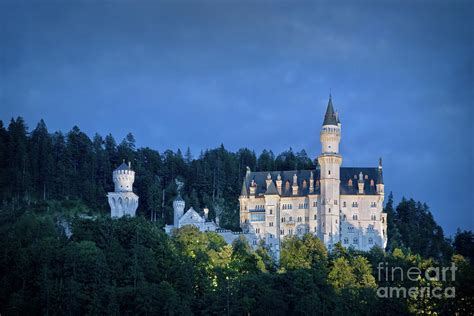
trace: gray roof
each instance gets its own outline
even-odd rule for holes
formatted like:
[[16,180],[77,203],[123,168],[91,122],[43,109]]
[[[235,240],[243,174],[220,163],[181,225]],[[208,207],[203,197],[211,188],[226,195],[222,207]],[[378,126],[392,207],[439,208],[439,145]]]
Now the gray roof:
[[333,125],[337,126],[339,121],[338,118],[335,113],[332,102],[332,98],[330,95],[323,123],[323,125]]
[[[292,170],[292,171],[250,172],[244,179],[246,187],[249,188],[253,179],[257,185],[256,195],[266,194],[267,190],[266,182],[268,173],[270,174],[276,190],[276,181],[279,174],[281,176],[282,184],[282,192],[281,196],[292,196],[293,175],[296,174],[297,176],[298,191],[298,195],[305,195],[309,194],[309,181],[311,173],[313,171],[314,185],[314,194],[319,194],[319,186],[316,185],[316,180],[319,179],[319,170]],[[304,185],[303,181],[306,181],[306,188]],[[268,189],[274,190],[270,185]],[[288,186],[285,184],[288,183]]]
[[182,198],[180,193],[178,191],[178,194],[174,200],[175,201],[183,201],[184,202],[183,198]]
[[272,181],[268,187],[265,193],[267,195],[278,195],[278,191],[276,187],[274,182]]
[[[340,195],[354,195],[358,194],[358,189],[359,175],[361,171],[363,175],[364,190],[364,194],[369,195],[373,195],[377,194],[376,189],[376,182],[378,175],[378,167],[360,168],[354,167],[344,168],[340,167],[340,178],[341,182],[340,187]],[[352,186],[350,185],[349,180],[352,180]],[[371,186],[371,180],[373,180],[373,186]]]
[[[250,172],[244,179],[242,190],[246,190],[241,193],[241,195],[249,196],[249,188],[253,179],[257,186],[256,191],[256,195],[271,194],[278,194],[276,187],[276,181],[279,173],[282,181],[282,191],[281,196],[292,196],[293,175],[297,174],[298,196],[305,196],[309,194],[309,190],[311,171],[313,174],[313,194],[320,194],[320,188],[319,184],[320,174],[320,170],[303,170],[260,172]],[[377,181],[379,177],[379,168],[340,167],[340,195],[354,195],[358,194],[358,185],[359,173],[362,172],[364,184],[364,194],[369,195],[375,195]],[[266,182],[268,173],[272,177],[272,182],[267,189]],[[371,187],[371,180],[373,180],[374,185]],[[350,185],[349,179],[352,181],[352,185]],[[303,185],[306,181],[306,186]]]
[[119,170],[131,170],[128,165],[124,162],[123,162],[120,166],[115,169],[116,171]]

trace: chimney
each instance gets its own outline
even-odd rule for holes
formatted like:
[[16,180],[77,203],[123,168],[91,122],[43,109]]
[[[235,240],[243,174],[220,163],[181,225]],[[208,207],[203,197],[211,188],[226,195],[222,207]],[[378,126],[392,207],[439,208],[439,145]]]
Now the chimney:
[[257,184],[256,185],[255,180],[252,180],[250,187],[250,195],[254,195],[256,194],[256,190]]
[[282,193],[282,181],[281,176],[282,175],[278,174],[276,182],[277,188],[278,191],[281,196]]
[[360,194],[364,194],[364,184],[363,175],[361,171],[359,175],[358,186],[358,191],[359,189],[358,193]]
[[270,185],[272,181],[271,175],[272,174],[268,173],[266,181],[266,186],[267,190]]
[[296,172],[293,176],[292,194],[292,195],[296,195],[298,194],[298,190],[297,177]]

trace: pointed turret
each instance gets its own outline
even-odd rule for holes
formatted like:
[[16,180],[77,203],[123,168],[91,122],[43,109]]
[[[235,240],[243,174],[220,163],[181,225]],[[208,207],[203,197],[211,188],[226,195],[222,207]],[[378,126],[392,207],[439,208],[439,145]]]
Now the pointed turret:
[[377,184],[384,184],[383,179],[382,162],[382,158],[379,158],[378,175],[377,180]]
[[244,178],[242,185],[241,193],[240,196],[244,197],[248,197],[248,192],[246,184],[246,180]]
[[378,169],[377,180],[376,185],[377,193],[383,195],[384,193],[384,186],[383,175],[382,162],[382,158],[379,158],[379,164]]
[[330,94],[325,116],[324,118],[323,125],[331,125],[338,126],[338,117],[337,117],[333,107],[331,94]]

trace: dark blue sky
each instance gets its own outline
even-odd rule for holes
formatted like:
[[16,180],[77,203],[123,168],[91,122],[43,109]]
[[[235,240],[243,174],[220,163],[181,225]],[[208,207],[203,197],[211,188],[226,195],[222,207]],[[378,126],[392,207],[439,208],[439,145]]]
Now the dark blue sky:
[[437,220],[450,235],[458,228],[473,229],[473,158],[474,154],[473,137],[473,5],[466,2],[406,1],[310,2],[224,1],[214,2],[180,1],[176,2],[112,1],[106,2],[92,1],[20,2],[0,1],[0,119],[7,121],[13,116],[23,116],[32,130],[40,118],[44,118],[50,131],[67,131],[75,124],[90,135],[112,133],[119,142],[129,131],[135,135],[138,145],[160,150],[190,147],[196,156],[201,149],[216,147],[222,143],[232,151],[245,146],[259,152],[266,147],[278,153],[291,147],[295,150],[305,149],[313,158],[320,152],[319,133],[330,89],[343,125],[341,150],[344,166],[376,166],[379,156],[383,157],[386,191],[393,191],[397,202],[403,195],[427,202]]

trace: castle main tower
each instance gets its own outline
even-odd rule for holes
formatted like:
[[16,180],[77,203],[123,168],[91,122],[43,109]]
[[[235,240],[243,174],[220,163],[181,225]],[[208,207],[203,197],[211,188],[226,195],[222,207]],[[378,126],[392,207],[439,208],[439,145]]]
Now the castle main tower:
[[336,244],[340,239],[340,169],[342,162],[342,157],[339,153],[339,145],[341,138],[341,124],[337,114],[334,110],[331,97],[330,95],[320,135],[320,140],[322,147],[322,153],[318,157],[318,163],[320,167],[320,195],[318,203],[321,207],[318,207],[318,222],[317,222],[319,238],[324,241],[329,250],[335,242]]
[[130,161],[127,165],[124,161],[118,168],[113,171],[113,179],[115,187],[115,192],[109,192],[107,196],[111,211],[111,216],[116,217],[129,216],[134,217],[138,206],[138,201],[139,197],[133,192],[133,185],[135,176],[135,172],[131,168]]

